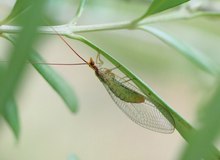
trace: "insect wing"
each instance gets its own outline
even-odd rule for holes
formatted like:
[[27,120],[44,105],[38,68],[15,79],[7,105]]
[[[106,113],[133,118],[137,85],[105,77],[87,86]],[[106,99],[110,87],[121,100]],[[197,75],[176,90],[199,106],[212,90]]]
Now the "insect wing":
[[[146,99],[148,98],[146,97],[144,102],[142,103],[129,103],[124,101],[120,99],[116,96],[114,94],[104,82],[103,84],[110,95],[119,108],[133,121],[139,125],[150,130],[162,133],[172,133],[174,130],[174,121],[170,113],[163,108],[159,106],[156,107],[153,103]],[[137,91],[137,89],[135,86],[128,82],[122,84],[133,90]],[[120,79],[117,81],[124,81],[124,79]],[[138,92],[140,93],[139,89]]]

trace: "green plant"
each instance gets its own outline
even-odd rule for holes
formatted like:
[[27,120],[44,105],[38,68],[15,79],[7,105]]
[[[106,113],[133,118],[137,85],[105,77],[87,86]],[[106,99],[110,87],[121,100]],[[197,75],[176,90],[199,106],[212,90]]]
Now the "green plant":
[[[185,159],[197,159],[201,158],[210,159],[219,159],[220,155],[219,151],[212,145],[213,140],[217,135],[219,128],[210,124],[219,120],[218,115],[219,111],[217,106],[220,104],[218,101],[219,89],[217,89],[216,94],[209,104],[210,106],[210,112],[207,112],[204,119],[204,126],[200,129],[196,130],[184,119],[155,93],[151,88],[109,53],[80,34],[80,33],[104,31],[128,29],[131,33],[134,30],[140,30],[151,34],[157,37],[166,44],[175,49],[182,55],[198,67],[211,75],[218,81],[219,69],[215,63],[188,44],[177,39],[165,32],[157,28],[149,25],[151,24],[175,21],[195,18],[204,16],[209,17],[218,17],[220,13],[219,11],[214,11],[210,4],[215,2],[201,2],[195,6],[187,0],[169,0],[165,1],[161,0],[154,0],[143,15],[132,20],[123,22],[105,24],[82,26],[76,26],[77,22],[83,12],[84,8],[86,4],[86,0],[82,0],[75,15],[69,23],[57,26],[51,26],[57,31],[55,31],[49,26],[39,27],[41,23],[40,24],[41,17],[35,13],[40,9],[35,6],[41,5],[41,2],[37,2],[25,0],[17,0],[15,5],[9,16],[2,21],[0,28],[1,36],[11,41],[15,46],[14,53],[11,54],[9,65],[6,69],[3,66],[1,69],[0,90],[0,102],[1,112],[11,127],[17,138],[19,135],[19,121],[17,111],[17,107],[13,97],[19,78],[24,67],[24,63],[27,59],[31,62],[44,62],[40,55],[30,47],[37,35],[36,32],[38,26],[38,33],[49,34],[59,34],[79,41],[94,49],[97,52],[101,54],[115,66],[120,66],[119,70],[131,79],[135,79],[134,83],[138,86],[140,90],[157,103],[162,105],[165,109],[169,111],[173,117],[175,122],[175,127],[181,135],[189,144],[184,155]],[[77,109],[77,100],[74,93],[70,88],[68,84],[60,77],[48,66],[33,65],[36,69],[65,101],[69,109],[74,113]],[[22,22],[22,17],[28,18],[26,17],[33,15],[39,22],[36,20],[31,26],[27,22]],[[13,21],[17,18],[24,30],[21,31],[20,26],[6,25],[8,23]],[[19,33],[21,34],[20,38],[13,38],[10,34]],[[213,120],[207,115],[213,115]],[[205,134],[208,130],[213,132]],[[30,8],[35,8],[36,10],[28,9]],[[201,141],[201,139],[206,139],[206,141]],[[216,114],[215,117],[212,111]]]

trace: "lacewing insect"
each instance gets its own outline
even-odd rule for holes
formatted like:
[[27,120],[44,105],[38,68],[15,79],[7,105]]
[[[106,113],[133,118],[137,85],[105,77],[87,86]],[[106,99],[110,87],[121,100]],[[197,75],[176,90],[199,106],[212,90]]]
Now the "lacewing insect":
[[[96,65],[91,57],[88,62],[77,53],[59,33],[57,34],[77,56],[91,68],[95,71],[95,74],[102,83],[113,100],[122,111],[133,121],[137,124],[143,127],[157,132],[164,133],[172,133],[175,128],[175,124],[173,118],[169,112],[163,107],[159,104],[155,102],[145,95],[133,84],[127,80],[116,75],[113,70],[117,68],[110,69],[106,68],[101,68]],[[98,59],[102,62],[100,59],[100,55],[98,53]]]
[[[36,62],[30,62],[34,64],[47,65],[83,65],[87,64],[91,68],[94,70],[95,74],[102,83],[109,94],[113,100],[122,111],[133,121],[137,124],[141,126],[150,130],[162,133],[172,133],[175,128],[175,123],[173,118],[171,115],[164,107],[147,96],[137,87],[132,83],[130,81],[120,77],[113,72],[114,69],[117,69],[117,67],[112,69],[104,68],[96,66],[98,59],[103,65],[103,61],[100,58],[100,54],[98,54],[96,61],[96,65],[92,57],[88,62],[72,48],[69,44],[59,33],[54,30],[61,39],[74,53],[77,56],[83,61],[82,63],[72,64],[58,63]],[[1,62],[6,62],[5,60]]]
[[[133,121],[137,124],[141,126],[150,130],[162,133],[172,133],[175,128],[175,123],[173,118],[169,112],[161,105],[153,100],[149,97],[144,94],[141,90],[128,80],[127,80],[116,75],[113,71],[115,68],[111,69],[99,67],[97,66],[92,58],[88,61],[87,61],[72,48],[69,44],[57,31],[53,29],[65,44],[73,51],[75,55],[79,57],[83,62],[74,64],[58,63],[36,62],[30,62],[34,64],[47,65],[83,65],[87,64],[91,68],[94,70],[95,74],[102,83],[109,94],[113,100],[122,111]],[[97,55],[96,63],[98,59],[103,65],[103,61],[100,58],[100,54]],[[0,61],[3,62],[8,62],[6,61]]]

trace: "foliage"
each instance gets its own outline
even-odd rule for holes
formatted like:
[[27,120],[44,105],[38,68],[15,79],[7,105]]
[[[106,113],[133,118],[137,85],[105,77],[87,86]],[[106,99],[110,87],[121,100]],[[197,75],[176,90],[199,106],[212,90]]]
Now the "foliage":
[[[181,159],[219,159],[220,155],[219,151],[212,145],[219,132],[220,126],[213,125],[220,120],[219,116],[220,112],[219,107],[219,85],[216,92],[206,105],[208,112],[204,113],[204,117],[202,127],[198,129],[194,129],[186,120],[168,105],[165,101],[161,99],[159,95],[138,77],[116,59],[103,49],[80,34],[80,33],[128,29],[132,32],[134,30],[140,30],[151,34],[156,37],[175,50],[193,64],[213,77],[219,82],[219,69],[215,63],[207,56],[199,51],[194,47],[163,31],[158,28],[151,26],[149,24],[168,22],[205,16],[216,17],[220,16],[220,11],[212,10],[211,1],[207,3],[201,1],[196,7],[186,0],[154,0],[148,7],[143,15],[129,21],[105,24],[90,25],[80,26],[76,25],[84,10],[86,5],[86,0],[81,0],[78,10],[69,23],[58,26],[52,26],[54,30],[50,26],[46,27],[40,27],[42,19],[39,11],[45,2],[43,0],[39,1],[17,0],[11,12],[1,23],[0,30],[1,36],[11,41],[15,45],[14,49],[11,54],[10,61],[8,66],[2,66],[0,71],[1,75],[0,80],[0,110],[2,115],[6,120],[13,131],[16,137],[18,137],[20,129],[17,107],[14,98],[14,94],[21,75],[24,68],[24,64],[27,58],[31,62],[45,62],[31,47],[37,37],[37,28],[39,33],[50,34],[59,34],[79,41],[85,44],[101,54],[115,66],[120,66],[119,70],[132,80],[139,88],[145,94],[152,100],[163,107],[170,112],[174,119],[175,123],[175,127],[180,134],[189,144],[184,153]],[[43,66],[32,64],[35,68],[56,91],[66,103],[68,107],[72,112],[76,112],[77,108],[77,100],[74,92],[64,80],[48,66]],[[23,28],[6,24],[19,18],[18,24]],[[12,38],[9,34],[12,33],[19,33],[17,38]],[[23,21],[22,18],[29,19],[29,21]]]

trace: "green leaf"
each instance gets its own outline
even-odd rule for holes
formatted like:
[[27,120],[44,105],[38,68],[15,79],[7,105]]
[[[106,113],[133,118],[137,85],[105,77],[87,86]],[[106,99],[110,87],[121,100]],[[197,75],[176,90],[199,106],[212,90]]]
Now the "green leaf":
[[[177,6],[182,4],[190,0],[154,0],[151,4],[148,9],[144,14],[137,18],[132,21],[133,24],[135,24],[141,21],[147,17],[154,14],[164,11]],[[166,17],[165,17],[161,19],[166,19]]]
[[147,16],[161,12],[171,8],[175,7],[188,1],[190,0],[154,0],[148,9],[145,15]]
[[[1,114],[7,122],[8,124],[11,128],[17,140],[19,138],[20,128],[20,124],[18,115],[17,106],[15,101],[14,98],[12,98],[7,101],[5,106],[4,106]],[[0,78],[4,72],[4,71],[6,67],[1,64],[0,67]]]
[[120,66],[118,69],[123,73],[130,79],[132,80],[135,79],[134,83],[138,86],[140,90],[155,102],[159,103],[158,104],[163,106],[166,110],[170,112],[174,119],[176,124],[175,128],[179,131],[182,136],[187,140],[189,139],[189,136],[194,129],[192,127],[189,123],[185,120],[167,104],[145,83],[138,77],[123,65],[105,51],[91,42],[85,38],[81,36],[77,35],[65,35],[68,37],[74,39],[76,39],[88,45],[99,53],[101,54],[107,59],[114,65],[116,66]]
[[218,73],[218,70],[216,65],[206,56],[201,53],[195,49],[180,41],[168,34],[154,27],[144,26],[142,26],[138,28],[149,33],[150,33],[157,37],[168,45],[175,49],[194,64],[196,65],[203,70],[209,73],[215,74]]
[[12,21],[20,15],[24,13],[24,12],[28,10],[33,3],[33,0],[17,0],[12,10],[8,16],[1,22],[1,24],[4,23],[8,23]]
[[6,104],[6,105],[3,110],[2,114],[5,119],[6,120],[8,124],[11,128],[14,134],[17,139],[19,138],[20,130],[20,125],[18,113],[17,107],[16,103],[14,99],[10,99]]
[[[75,92],[74,92],[69,84],[61,77],[49,66],[40,64],[32,63],[32,64],[34,67],[44,78],[51,86],[60,96],[64,101],[68,107],[72,112],[77,112],[78,108],[78,103]],[[32,50],[31,55],[30,53],[29,59],[30,63],[33,62],[44,62],[43,58],[35,51]]]
[[[72,112],[77,112],[78,108],[78,100],[77,100],[75,92],[74,92],[69,84],[57,73],[48,65],[45,65],[46,63],[42,57],[36,51],[32,49],[31,53],[28,58],[30,62],[34,67],[42,76],[51,86],[60,96]],[[15,43],[15,38],[9,35],[3,34],[5,35],[1,35],[8,40],[13,44]],[[36,64],[39,62],[40,62],[40,64]],[[31,63],[34,62],[36,63]]]
[[206,105],[203,105],[207,108],[205,111],[203,119],[199,121],[201,127],[195,133],[191,138],[191,142],[185,150],[183,156],[182,155],[182,160],[196,160],[203,159],[204,156],[207,160],[216,159],[220,159],[220,155],[218,158],[214,157],[213,156],[212,152],[212,148],[210,147],[219,136],[220,130],[220,124],[219,126],[220,120],[220,93],[220,81],[216,81],[218,85],[215,93],[210,100]]
[[13,99],[14,94],[22,74],[26,61],[31,50],[31,47],[34,42],[34,41],[37,36],[37,26],[40,25],[41,20],[42,20],[41,16],[41,12],[43,4],[46,1],[42,0],[37,0],[39,1],[33,1],[33,5],[31,9],[26,12],[25,13],[23,21],[21,21],[22,28],[23,28],[17,39],[16,38],[15,46],[9,55],[9,61],[8,65],[5,70],[4,69],[2,75],[0,78],[0,113],[4,113],[3,112],[11,99]]
[[[169,111],[174,119],[175,123],[175,127],[176,129],[184,139],[188,142],[190,142],[191,136],[195,131],[195,129],[183,118],[165,102],[164,102],[162,98],[158,95],[145,83],[138,77],[123,65],[114,58],[108,54],[108,53],[85,38],[79,35],[75,35],[71,34],[72,35],[67,34],[66,36],[70,38],[78,40],[86,44],[101,54],[113,64],[116,66],[120,66],[118,69],[123,73],[136,84],[139,89],[152,100],[163,107],[168,111]],[[212,151],[213,158],[214,157],[220,157],[220,153],[213,145],[209,147]]]

